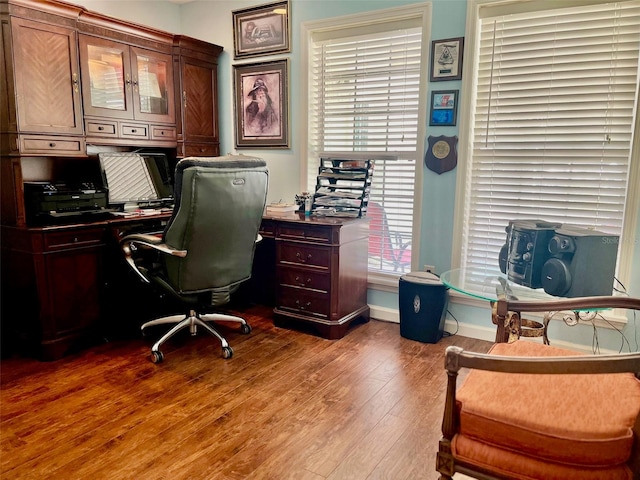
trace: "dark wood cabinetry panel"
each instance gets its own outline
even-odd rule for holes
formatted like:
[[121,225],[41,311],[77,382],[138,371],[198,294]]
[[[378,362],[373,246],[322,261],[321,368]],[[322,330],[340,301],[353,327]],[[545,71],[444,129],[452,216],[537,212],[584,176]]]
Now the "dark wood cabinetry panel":
[[[76,171],[98,170],[95,158],[87,156],[87,148],[128,149],[146,147],[166,149],[172,158],[194,155],[219,156],[217,85],[217,59],[223,48],[202,41],[123,21],[58,0],[0,0],[0,186],[2,237],[2,303],[3,329],[13,318],[35,339],[43,359],[59,358],[69,346],[95,327],[105,313],[104,294],[113,296],[119,285],[105,269],[105,244],[113,233],[113,221],[76,218],[83,223],[52,226],[31,225],[25,214],[24,181],[33,179],[60,182],[80,180]],[[74,168],[56,168],[74,159]]]
[[221,47],[179,35],[174,38],[174,67],[176,74],[176,109],[179,113],[179,120],[177,125],[178,151],[178,157],[191,156],[212,156],[219,155],[219,139],[217,85],[217,59],[222,50]]
[[30,142],[21,137],[26,134],[32,135],[37,134],[44,144],[56,144],[56,135],[78,135],[77,148],[65,149],[65,154],[72,156],[85,156],[83,118],[80,82],[80,70],[78,61],[76,32],[69,27],[2,15],[2,29],[3,83],[2,104],[3,102],[2,149],[2,154],[19,153],[31,155],[44,155],[40,149],[29,149]]
[[311,218],[295,214],[290,217],[275,220],[276,266],[276,303],[274,320],[279,326],[298,325],[309,326],[322,336],[331,339],[342,338],[353,321],[369,319],[369,308],[367,304],[368,219]]
[[37,348],[39,357],[45,361],[60,358],[75,342],[84,337],[97,325],[100,318],[102,301],[101,294],[102,264],[105,234],[105,225],[91,225],[26,229],[14,227],[2,227],[3,279],[3,320],[9,324],[4,326],[18,336],[23,336]]

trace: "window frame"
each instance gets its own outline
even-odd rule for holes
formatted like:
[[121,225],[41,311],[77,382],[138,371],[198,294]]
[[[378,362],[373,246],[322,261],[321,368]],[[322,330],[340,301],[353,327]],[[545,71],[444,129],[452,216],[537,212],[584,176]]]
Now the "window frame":
[[[422,26],[422,46],[421,61],[423,65],[428,66],[429,52],[428,46],[431,33],[432,3],[410,5],[341,16],[322,20],[303,22],[301,26],[301,38],[300,86],[301,92],[299,107],[301,151],[300,185],[307,186],[310,156],[308,128],[309,94],[309,59],[310,39],[313,34],[344,30],[356,27],[359,28],[413,18],[419,18]],[[427,88],[419,96],[419,114],[417,136],[416,167],[414,183],[414,195],[411,245],[420,245],[421,217],[423,174],[422,161],[424,157],[427,117]],[[368,277],[369,288],[392,292],[398,292],[398,277],[403,273],[377,273],[369,272]],[[412,253],[411,270],[415,270],[419,262],[420,251],[417,247]]]
[[[535,0],[524,5],[516,0],[467,0],[467,19],[465,37],[465,63],[463,67],[463,76],[462,91],[475,92],[475,73],[478,63],[477,48],[479,41],[479,31],[480,11],[483,6],[500,4],[505,10],[511,7],[531,9],[534,4],[545,2]],[[625,203],[622,230],[626,237],[634,235],[637,229],[638,213],[640,209],[640,175],[640,164],[637,160],[640,156],[640,95],[636,97],[634,129],[630,158],[627,195]],[[460,268],[460,257],[463,246],[463,235],[465,216],[465,206],[468,193],[464,187],[468,183],[471,170],[465,161],[457,168],[452,255],[451,260],[452,268]],[[468,101],[460,106],[459,158],[468,158],[472,153],[472,139],[470,135],[473,125],[473,113],[475,109],[475,97],[469,96]],[[618,268],[616,277],[628,288],[632,273],[632,264],[635,242],[622,240],[618,254]],[[556,8],[611,3],[611,0],[558,0],[552,5]],[[607,318],[613,322],[621,324],[627,323],[627,317],[618,312]]]

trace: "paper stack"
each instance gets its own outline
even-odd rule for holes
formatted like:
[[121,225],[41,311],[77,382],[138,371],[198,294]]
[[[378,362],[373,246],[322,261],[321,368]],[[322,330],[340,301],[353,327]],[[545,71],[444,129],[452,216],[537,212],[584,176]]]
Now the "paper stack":
[[280,215],[292,213],[296,211],[298,207],[298,205],[294,203],[269,203],[266,208],[266,215]]

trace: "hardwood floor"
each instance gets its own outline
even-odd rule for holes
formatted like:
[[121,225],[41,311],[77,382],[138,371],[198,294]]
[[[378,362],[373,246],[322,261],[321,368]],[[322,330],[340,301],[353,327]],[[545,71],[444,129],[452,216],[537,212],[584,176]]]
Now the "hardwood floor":
[[477,351],[487,351],[491,343],[457,336],[446,337],[436,344],[425,344],[400,337],[398,324],[376,321],[354,326],[342,340],[326,340],[309,334],[273,327],[270,309],[253,306],[241,312],[253,327],[251,335],[242,335],[235,327],[219,328],[234,349],[234,357],[224,361],[218,340],[201,331],[196,337],[180,336],[163,345],[164,362],[156,366],[149,361],[150,344],[166,327],[151,332],[149,339],[134,335],[91,348],[50,363],[15,357],[2,360],[0,402],[0,479],[277,479],[318,480],[371,479],[410,480],[439,478],[434,468],[443,408],[446,377],[443,365],[443,349],[453,344]]

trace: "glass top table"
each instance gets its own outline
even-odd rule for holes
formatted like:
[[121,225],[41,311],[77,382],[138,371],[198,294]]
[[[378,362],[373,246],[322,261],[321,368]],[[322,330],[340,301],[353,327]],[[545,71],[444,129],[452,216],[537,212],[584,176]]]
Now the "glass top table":
[[[490,302],[492,306],[492,323],[498,326],[496,334],[496,341],[510,341],[521,336],[542,336],[545,343],[549,343],[547,332],[549,322],[553,316],[564,311],[573,313],[563,317],[563,322],[572,327],[581,321],[592,321],[599,312],[614,307],[613,305],[605,306],[588,301],[589,297],[585,297],[581,305],[577,306],[575,302],[581,299],[554,296],[546,293],[542,288],[535,289],[521,285],[509,280],[505,274],[496,269],[466,268],[448,270],[439,277],[443,284],[451,289],[466,295]],[[501,300],[514,301],[521,306],[526,306],[527,311],[536,312],[545,312],[542,323],[520,317],[520,312],[504,311],[496,306]],[[569,301],[572,308],[566,308]]]
[[536,300],[544,301],[557,300],[560,298],[548,294],[542,289],[533,289],[508,280],[507,275],[498,270],[471,268],[461,268],[447,271],[442,274],[440,278],[443,284],[452,289],[461,293],[487,301],[494,302],[498,300],[498,291],[502,291],[509,296],[509,300],[525,300],[529,301]]

